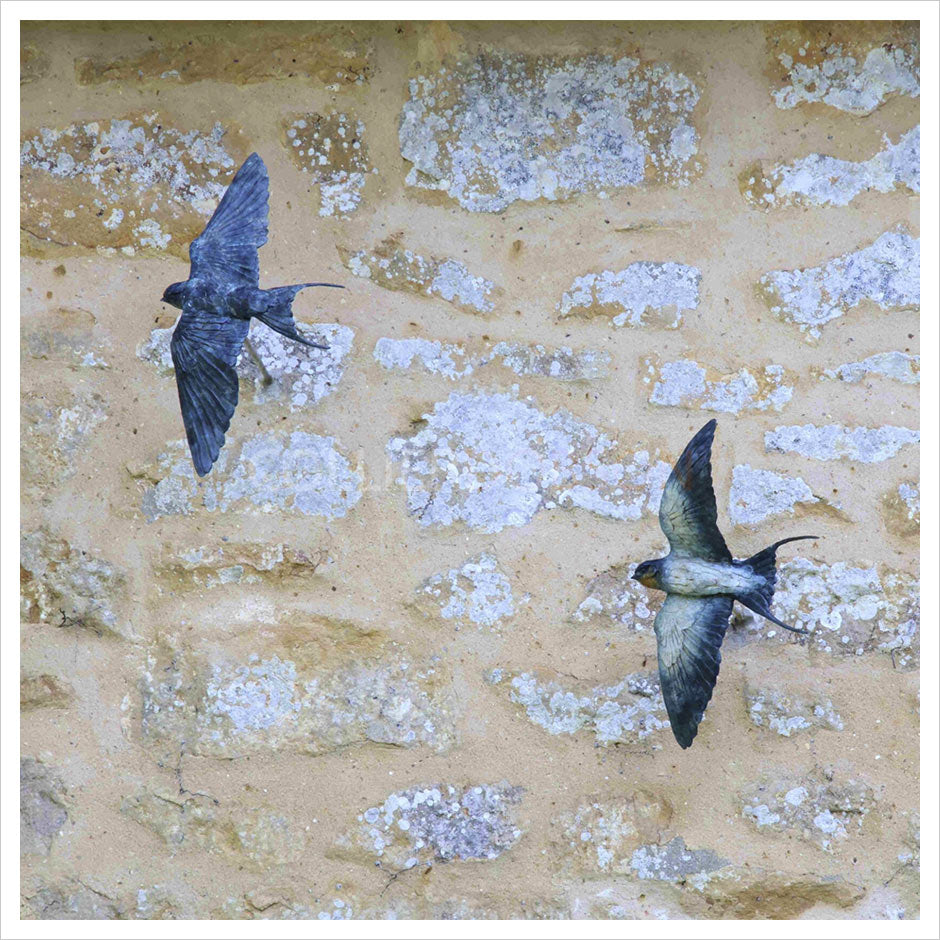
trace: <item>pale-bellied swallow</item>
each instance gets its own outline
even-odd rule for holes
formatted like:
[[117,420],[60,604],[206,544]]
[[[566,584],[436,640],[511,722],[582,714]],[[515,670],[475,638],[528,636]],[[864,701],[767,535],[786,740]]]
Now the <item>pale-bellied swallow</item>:
[[693,437],[676,463],[666,483],[659,510],[660,525],[670,544],[668,556],[638,564],[632,577],[644,586],[666,592],[666,598],[654,621],[662,693],[674,736],[682,748],[690,748],[715,686],[721,660],[720,649],[735,600],[779,626],[797,633],[807,633],[784,623],[770,612],[776,579],[776,550],[785,543],[818,536],[793,537],[778,541],[744,561],[734,560],[717,525],[717,512],[711,474],[710,455],[717,421],[711,420]]

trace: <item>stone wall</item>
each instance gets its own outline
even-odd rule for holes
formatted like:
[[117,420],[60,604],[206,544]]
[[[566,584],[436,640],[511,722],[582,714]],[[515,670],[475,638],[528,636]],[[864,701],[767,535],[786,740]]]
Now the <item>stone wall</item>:
[[[272,24],[25,24],[22,35],[22,905],[26,918],[916,917],[918,913],[918,545],[919,57],[914,24]],[[695,429],[718,416],[714,464],[720,523],[739,558],[785,536],[817,532],[822,539],[784,549],[775,611],[811,631],[806,641],[736,611],[716,692],[692,749],[677,748],[660,701],[652,623],[660,598],[628,579],[635,563],[664,549],[655,511],[670,466]],[[159,303],[164,286],[187,275],[187,251],[242,159],[257,150],[271,172],[271,240],[261,253],[262,285],[340,280],[346,292],[304,292],[295,304],[302,331],[329,344],[328,353],[298,347],[256,324],[239,366],[242,398],[217,467],[198,482],[185,447],[168,344],[177,311]]]

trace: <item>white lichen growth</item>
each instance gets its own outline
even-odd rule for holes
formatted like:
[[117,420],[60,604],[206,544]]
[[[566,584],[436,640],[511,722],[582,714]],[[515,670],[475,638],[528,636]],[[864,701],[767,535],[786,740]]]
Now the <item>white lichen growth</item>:
[[807,505],[820,502],[808,485],[800,477],[791,477],[771,471],[753,468],[748,464],[734,466],[729,498],[729,517],[734,524],[757,525],[774,515],[784,513],[792,515],[797,504]]
[[906,384],[919,384],[920,356],[912,355],[898,351],[891,351],[873,355],[862,360],[844,364],[834,369],[826,369],[821,375],[826,378],[839,380],[848,383],[856,383],[871,375],[879,375]]
[[497,559],[486,551],[479,555],[469,559],[461,566],[433,576],[426,580],[417,591],[420,601],[429,601],[436,609],[437,615],[446,620],[454,622],[458,630],[463,623],[480,627],[497,628],[515,614],[515,604],[509,580],[499,566]]
[[615,326],[643,326],[654,314],[666,327],[678,328],[683,312],[695,309],[699,302],[700,271],[692,266],[671,262],[637,262],[618,272],[607,270],[597,273],[590,273],[576,278],[557,306],[561,316],[602,313],[610,315]]
[[387,370],[405,371],[412,367],[412,363],[419,363],[425,371],[455,380],[470,374],[474,367],[468,360],[464,349],[460,344],[444,343],[420,338],[398,339],[383,337],[378,340],[373,352],[374,359]]
[[765,449],[767,453],[793,453],[823,461],[845,459],[866,463],[882,462],[893,457],[905,446],[919,443],[920,437],[919,432],[906,428],[887,425],[879,428],[860,427],[850,428],[835,424],[821,426],[807,425],[780,426],[773,430],[765,432]]
[[796,733],[816,728],[843,731],[844,721],[835,709],[831,700],[821,696],[803,698],[775,689],[758,689],[747,687],[744,694],[749,717],[756,726],[765,728],[783,737],[789,737]]
[[812,338],[818,338],[822,326],[864,302],[876,305],[884,311],[918,306],[920,301],[920,241],[901,231],[885,232],[875,241],[863,249],[841,256],[815,268],[770,271],[762,277],[760,283],[767,297],[771,311],[783,320],[797,325]]
[[784,383],[785,372],[782,366],[771,364],[764,367],[758,379],[745,367],[737,372],[717,378],[708,378],[709,370],[692,360],[685,359],[658,364],[654,359],[647,359],[644,383],[655,382],[649,397],[650,403],[663,406],[698,407],[702,410],[737,414],[743,410],[781,410],[793,396],[793,386]]

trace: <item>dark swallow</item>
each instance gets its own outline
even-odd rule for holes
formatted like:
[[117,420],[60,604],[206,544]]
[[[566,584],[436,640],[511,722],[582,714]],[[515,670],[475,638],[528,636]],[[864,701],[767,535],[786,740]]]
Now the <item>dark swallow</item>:
[[670,542],[670,553],[664,558],[642,562],[635,570],[632,578],[647,587],[663,591],[668,594],[655,620],[661,689],[674,736],[682,748],[690,748],[715,686],[721,660],[720,649],[735,600],[784,629],[804,635],[808,632],[783,623],[770,612],[776,579],[776,550],[785,543],[818,536],[792,537],[778,541],[744,561],[734,560],[717,526],[717,512],[711,474],[710,454],[717,421],[712,419],[694,436],[676,463],[665,486],[659,512],[660,526]]
[[258,249],[267,242],[269,178],[263,160],[254,152],[239,169],[203,232],[190,244],[190,279],[169,285],[161,300],[183,311],[170,342],[184,426],[196,472],[201,476],[207,474],[218,457],[238,401],[238,380],[235,367],[253,316],[283,336],[310,347],[324,349],[329,348],[305,339],[296,331],[291,306],[297,292],[307,287],[343,287],[335,284],[305,283],[265,290],[259,289]]

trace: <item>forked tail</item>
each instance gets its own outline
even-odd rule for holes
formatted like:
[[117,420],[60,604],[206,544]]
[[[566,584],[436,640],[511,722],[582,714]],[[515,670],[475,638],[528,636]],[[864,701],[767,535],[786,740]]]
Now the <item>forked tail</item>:
[[808,631],[793,627],[776,618],[770,611],[776,582],[776,552],[779,547],[790,542],[807,539],[815,539],[819,537],[809,535],[784,539],[772,544],[739,564],[750,568],[764,579],[761,586],[747,594],[737,595],[736,599],[745,606],[766,619],[787,630],[804,635],[808,635]]
[[301,336],[297,330],[292,311],[292,303],[297,293],[307,287],[325,287],[342,288],[342,285],[323,283],[304,283],[276,288],[263,291],[268,301],[267,309],[253,314],[263,323],[273,330],[307,346],[320,349],[329,349],[327,346],[310,341]]

